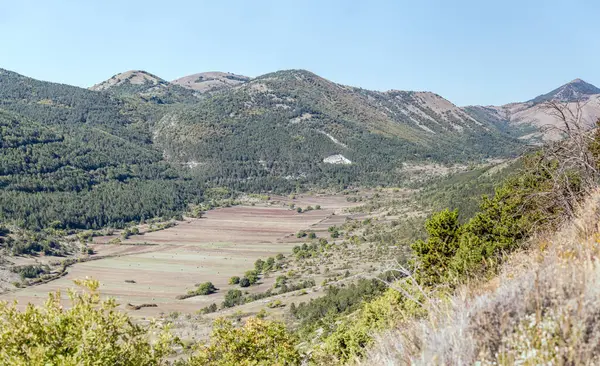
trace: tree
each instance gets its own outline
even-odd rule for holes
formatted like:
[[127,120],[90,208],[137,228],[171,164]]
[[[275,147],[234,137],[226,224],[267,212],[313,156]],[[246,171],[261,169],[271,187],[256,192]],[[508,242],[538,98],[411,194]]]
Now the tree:
[[257,272],[262,272],[265,262],[261,259],[257,259],[254,264],[254,267]]
[[263,272],[267,272],[272,270],[274,268],[275,262],[275,258],[271,257],[268,257],[266,262],[264,263],[263,268]]
[[431,285],[439,282],[442,277],[446,276],[449,264],[459,248],[460,225],[458,219],[458,210],[451,211],[447,209],[433,215],[426,223],[425,226],[428,236],[427,241],[419,240],[412,244],[412,249],[418,260],[418,277],[422,284]]
[[258,282],[259,277],[258,276],[259,272],[255,270],[250,270],[245,273],[245,279],[246,277],[249,281],[251,285],[256,284],[254,283]]

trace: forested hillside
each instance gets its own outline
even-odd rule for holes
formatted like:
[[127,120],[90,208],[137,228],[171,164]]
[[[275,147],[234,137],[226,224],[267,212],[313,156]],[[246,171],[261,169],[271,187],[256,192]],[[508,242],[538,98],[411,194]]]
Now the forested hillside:
[[[523,151],[527,142],[518,138],[539,128],[526,123],[515,123],[498,107],[478,107],[460,108],[434,93],[402,91],[377,92],[336,84],[304,70],[284,70],[252,79],[233,74],[219,73],[194,74],[173,84],[145,71],[131,71],[118,74],[88,90],[71,86],[35,80],[6,70],[0,70],[0,105],[3,128],[2,137],[2,220],[16,220],[28,227],[43,227],[51,223],[63,227],[98,227],[107,225],[122,226],[126,221],[179,213],[191,202],[201,200],[202,186],[224,186],[237,191],[262,192],[287,192],[318,187],[343,188],[352,185],[405,184],[412,174],[406,165],[482,163],[488,159],[516,157]],[[552,92],[561,96],[586,95],[597,90],[588,84],[579,82],[566,85]],[[208,89],[207,85],[216,82],[221,86]]]
[[39,81],[0,69],[0,162],[0,219],[30,228],[37,228],[49,226],[80,228],[93,228],[108,225],[120,227],[127,221],[179,213],[190,202],[201,199],[202,191],[199,183],[183,179],[178,171],[163,161],[161,152],[153,148],[149,127],[153,117],[141,107],[126,103],[109,95],[75,87]]
[[515,155],[520,149],[521,143],[490,124],[483,124],[442,98],[432,93],[398,92],[374,92],[336,84],[303,70],[287,70],[261,76],[240,86],[202,98],[198,103],[166,114],[155,127],[155,142],[165,150],[167,159],[192,166],[195,172],[220,185],[229,185],[239,189],[273,189],[307,183],[324,185],[373,184],[386,184],[403,180],[407,175],[403,170],[403,163],[435,161],[445,163],[476,161],[493,157]]

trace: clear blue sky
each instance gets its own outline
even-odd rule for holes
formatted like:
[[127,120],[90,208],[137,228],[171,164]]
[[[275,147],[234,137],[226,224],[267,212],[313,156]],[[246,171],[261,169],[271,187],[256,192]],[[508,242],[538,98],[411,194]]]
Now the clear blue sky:
[[600,0],[530,1],[526,0],[468,1],[452,0],[368,1],[331,0],[273,1],[83,0],[0,0],[0,66],[36,78],[87,87],[128,69],[143,69],[169,80],[192,73],[207,71],[225,71],[254,76],[281,69],[298,68],[307,69],[336,82],[371,89],[431,90],[458,104],[499,104],[530,99],[575,78],[580,78],[600,86]]

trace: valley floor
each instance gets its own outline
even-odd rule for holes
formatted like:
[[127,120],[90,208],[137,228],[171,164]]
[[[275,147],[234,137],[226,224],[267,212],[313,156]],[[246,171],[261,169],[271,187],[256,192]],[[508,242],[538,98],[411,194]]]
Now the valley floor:
[[[228,290],[240,287],[227,283],[232,276],[243,276],[244,272],[254,268],[254,262],[280,253],[288,257],[294,246],[307,242],[306,238],[296,238],[298,231],[314,232],[318,238],[329,238],[328,227],[342,225],[348,220],[366,217],[359,212],[350,213],[347,209],[361,205],[342,195],[304,195],[293,198],[285,197],[273,197],[268,201],[251,205],[228,207],[208,211],[202,219],[187,219],[173,227],[158,231],[146,232],[147,226],[140,225],[140,235],[134,235],[118,244],[108,244],[112,239],[119,238],[119,231],[110,236],[95,237],[93,243],[88,246],[95,251],[91,258],[100,258],[72,265],[66,275],[49,282],[11,291],[0,296],[0,300],[17,300],[23,308],[27,303],[42,304],[47,298],[47,293],[59,290],[64,291],[74,287],[73,280],[89,277],[99,280],[101,285],[100,290],[103,296],[116,298],[122,310],[139,319],[163,317],[176,321],[180,315],[195,316],[199,310],[213,303],[221,304]],[[221,316],[242,313],[246,316],[255,314],[276,298],[283,302],[282,308],[287,302],[299,300],[294,293],[290,293],[256,301],[202,317],[195,326],[182,329],[179,333],[189,338],[203,337],[209,333],[211,320]],[[219,290],[214,294],[178,300],[176,296],[185,294],[199,283],[211,281]],[[277,273],[263,277],[258,284],[245,289],[251,294],[260,293],[273,288]],[[46,262],[51,258],[39,257],[35,258],[17,257],[11,260],[24,264]],[[323,294],[319,285],[303,291],[302,301]],[[317,273],[303,273],[299,279],[313,279],[318,284],[327,276],[320,274],[317,266]],[[303,208],[320,206],[321,208],[300,213],[290,208],[290,204]],[[129,305],[152,304],[157,306],[132,310]],[[365,263],[352,268],[353,273],[366,267]],[[282,312],[274,309],[274,317]],[[282,273],[292,269],[288,267]]]

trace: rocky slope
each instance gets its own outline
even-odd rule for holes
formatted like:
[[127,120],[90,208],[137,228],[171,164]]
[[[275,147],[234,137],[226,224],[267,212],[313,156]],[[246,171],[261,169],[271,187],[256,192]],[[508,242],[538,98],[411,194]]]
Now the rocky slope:
[[555,129],[562,126],[563,122],[553,114],[546,104],[550,101],[556,101],[576,115],[580,116],[581,124],[586,127],[591,128],[600,116],[600,89],[580,79],[576,79],[548,93],[539,96],[526,102],[518,103],[512,103],[500,106],[473,106],[467,107],[463,109],[475,118],[486,121],[506,130],[511,130],[521,138],[527,140],[556,140],[563,136]]

